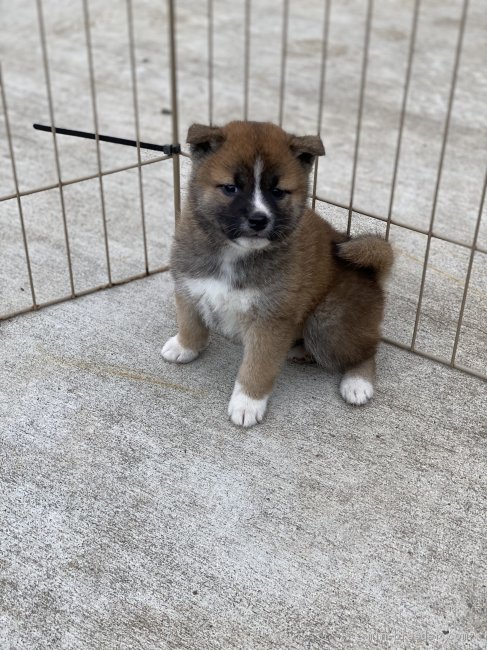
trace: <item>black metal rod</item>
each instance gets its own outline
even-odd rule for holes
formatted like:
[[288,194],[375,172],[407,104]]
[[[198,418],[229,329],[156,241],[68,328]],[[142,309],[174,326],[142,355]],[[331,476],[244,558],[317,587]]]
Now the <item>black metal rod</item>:
[[[171,144],[165,145],[161,145],[144,142],[138,142],[134,140],[98,134],[98,140],[106,142],[128,146],[137,147],[139,143],[140,148],[150,150],[161,152],[168,155],[180,152],[180,146]],[[73,136],[87,139],[96,140],[97,138],[95,133],[56,127],[52,127],[48,125],[44,125],[36,123],[32,125],[34,129],[47,132],[55,132],[56,134]]]

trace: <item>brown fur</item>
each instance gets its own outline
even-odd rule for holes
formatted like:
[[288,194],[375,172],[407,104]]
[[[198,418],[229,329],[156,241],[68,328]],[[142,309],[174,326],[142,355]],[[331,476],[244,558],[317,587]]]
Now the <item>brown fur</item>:
[[172,260],[172,270],[176,283],[177,308],[180,340],[184,346],[199,352],[207,343],[208,328],[199,312],[199,305],[187,295],[184,282],[187,278],[222,278],[222,251],[228,247],[228,237],[215,225],[217,216],[229,200],[221,191],[221,185],[234,183],[236,170],[253,168],[257,154],[279,179],[279,187],[288,192],[278,205],[283,214],[282,234],[264,250],[253,252],[235,264],[232,280],[235,289],[258,290],[259,300],[241,317],[240,324],[244,355],[238,378],[246,393],[257,400],[269,394],[280,367],[295,340],[303,338],[306,350],[324,367],[346,371],[371,379],[373,375],[373,361],[380,335],[384,301],[381,283],[393,262],[390,244],[376,237],[366,236],[350,240],[306,206],[308,179],[314,156],[324,154],[323,144],[317,136],[296,137],[271,124],[238,122],[222,128],[193,125],[187,134],[193,153],[193,169],[187,202],[177,225]]
[[209,330],[203,321],[200,315],[193,305],[184,294],[176,292],[175,296],[177,315],[179,330],[178,334],[182,345],[188,348],[199,351],[203,349],[207,343],[209,335]]

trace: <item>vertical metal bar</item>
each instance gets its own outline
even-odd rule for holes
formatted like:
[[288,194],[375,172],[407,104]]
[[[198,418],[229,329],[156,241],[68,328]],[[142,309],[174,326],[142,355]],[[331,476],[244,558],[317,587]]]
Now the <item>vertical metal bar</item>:
[[287,58],[288,27],[289,23],[289,0],[283,0],[283,19],[282,34],[281,57],[280,85],[279,100],[279,116],[278,118],[279,126],[282,126],[283,122],[284,101],[285,95],[286,68]]
[[245,0],[245,13],[244,22],[245,26],[244,35],[245,39],[244,50],[244,120],[248,120],[249,90],[249,80],[250,58],[250,32],[251,10],[251,0]]
[[471,250],[464,288],[462,300],[457,326],[451,361],[451,365],[454,366],[460,337],[461,328],[463,320],[465,306],[468,292],[471,274],[481,222],[484,207],[487,185],[487,171],[484,180],[483,189],[476,224],[473,240],[471,246]]
[[92,110],[96,143],[96,150],[100,197],[104,237],[105,252],[108,282],[111,286],[112,280],[108,236],[108,230],[107,226],[103,180],[102,173],[100,142],[98,136],[99,128],[95,81],[91,34],[88,0],[82,0],[83,8],[85,37],[86,41],[90,86]]
[[[169,30],[169,45],[171,92],[172,126],[172,144],[179,144],[178,106],[177,81],[177,57],[176,40],[175,17],[175,5],[174,0],[168,0]],[[180,167],[179,154],[173,152],[172,156],[173,164],[174,202],[175,220],[179,218],[181,207],[180,184]]]
[[138,101],[137,79],[135,55],[135,46],[133,17],[132,0],[127,0],[127,16],[131,75],[134,114],[137,148],[138,173],[139,191],[143,245],[145,267],[145,271],[148,275],[149,270],[148,253],[146,228],[145,217],[145,210],[143,184],[143,179],[141,161],[142,163],[140,144],[140,125]]
[[[319,91],[319,100],[317,122],[317,134],[321,136],[323,106],[324,104],[324,98],[326,74],[327,54],[330,16],[331,4],[331,0],[325,0],[325,8],[323,28],[321,65]],[[315,160],[312,197],[312,208],[315,209],[318,172],[318,165],[319,159],[317,156]]]
[[394,200],[401,149],[407,104],[408,100],[410,83],[415,46],[420,5],[420,0],[415,0],[412,23],[407,66],[401,110],[396,149],[393,174],[386,227],[385,238],[387,241],[389,238],[390,230]]
[[365,30],[362,67],[360,92],[356,131],[354,156],[349,207],[347,230],[347,234],[350,234],[356,178],[362,121],[365,92],[370,38],[371,25],[373,9],[373,0],[368,0]]
[[443,135],[433,202],[428,232],[427,241],[423,265],[423,270],[412,338],[411,343],[411,350],[415,349],[416,338],[418,329],[422,303],[430,249],[440,185],[446,148],[448,137],[456,85],[465,29],[468,5],[468,0],[464,0],[454,62],[450,91],[448,101],[446,117]]
[[213,94],[214,90],[213,86],[214,78],[214,27],[213,4],[213,0],[208,0],[208,102],[209,124],[213,125]]
[[[59,192],[63,226],[66,255],[68,270],[71,297],[75,297],[75,291],[72,264],[70,247],[63,188],[61,178],[61,171],[59,154],[56,134],[53,128],[52,135],[56,170]],[[55,126],[54,104],[53,103],[46,38],[43,11],[42,0],[36,0],[37,7],[39,31],[41,44],[44,73],[47,94],[49,114],[51,125]]]
[[20,222],[25,256],[30,287],[33,309],[37,308],[36,298],[28,244],[24,219],[22,203],[20,198],[17,172],[14,153],[12,137],[9,119],[5,88],[3,80],[1,62],[0,65],[0,89],[3,113],[5,121],[5,125],[13,178]]

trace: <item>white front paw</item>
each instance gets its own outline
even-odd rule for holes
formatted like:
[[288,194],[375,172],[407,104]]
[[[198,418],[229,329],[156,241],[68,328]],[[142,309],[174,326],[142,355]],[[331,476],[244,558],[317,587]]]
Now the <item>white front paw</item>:
[[199,357],[199,352],[193,350],[185,347],[180,344],[177,335],[168,340],[163,347],[161,351],[162,357],[167,361],[175,363],[188,363]]
[[236,382],[234,390],[228,406],[228,414],[232,422],[238,426],[249,427],[253,426],[263,420],[266,411],[269,394],[261,399],[255,399],[246,394],[243,390],[239,382]]
[[349,376],[345,375],[340,384],[340,392],[344,400],[348,403],[354,405],[362,405],[368,402],[373,397],[374,391],[372,383],[367,379],[357,376]]

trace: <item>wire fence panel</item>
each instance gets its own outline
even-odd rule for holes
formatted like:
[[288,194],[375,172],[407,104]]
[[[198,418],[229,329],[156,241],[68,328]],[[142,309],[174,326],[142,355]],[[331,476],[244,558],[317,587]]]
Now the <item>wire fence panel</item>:
[[[92,37],[92,10],[97,8],[87,0],[79,0],[77,31],[84,35],[85,49],[78,52],[78,60],[87,67],[88,92],[91,99],[92,119],[95,132],[96,172],[83,174],[83,165],[79,166],[79,175],[69,178],[63,177],[61,169],[60,137],[53,131],[51,136],[42,135],[36,144],[46,147],[47,138],[51,138],[55,174],[53,182],[31,186],[25,175],[21,186],[14,142],[20,142],[32,127],[32,120],[22,122],[21,129],[12,129],[8,115],[16,115],[7,105],[7,84],[4,76],[0,75],[1,104],[0,118],[3,122],[14,183],[10,191],[3,190],[7,186],[1,183],[0,202],[5,219],[1,224],[1,231],[6,234],[12,214],[12,205],[16,203],[21,227],[22,241],[31,297],[31,301],[27,304],[24,297],[25,291],[18,272],[7,277],[7,283],[0,273],[0,319],[5,319],[63,301],[166,270],[171,232],[169,226],[164,236],[166,253],[163,258],[149,264],[148,253],[148,239],[142,170],[160,166],[155,164],[171,159],[172,155],[147,155],[137,146],[137,162],[103,168],[101,144],[99,140],[99,112],[97,98],[97,74],[100,70]],[[143,263],[138,266],[134,259],[126,266],[132,272],[119,274],[116,279],[111,276],[110,244],[116,237],[109,231],[108,214],[114,200],[107,201],[103,180],[112,177],[122,178],[134,170],[138,175]],[[52,37],[52,25],[53,9],[48,0],[36,0],[36,14],[28,7],[39,43],[44,80],[44,86],[35,87],[40,94],[44,91],[47,102],[40,111],[51,125],[80,126],[86,115],[80,113],[78,124],[62,124],[55,108],[59,68],[54,70],[48,51],[60,45]],[[141,142],[137,89],[137,75],[135,57],[135,31],[131,1],[127,0],[126,7],[131,89],[133,100],[134,129],[137,142]],[[105,278],[101,280],[100,273],[93,273],[90,278],[80,278],[76,272],[77,261],[72,249],[80,247],[89,267],[95,246],[101,238],[104,248]],[[151,208],[155,205],[161,222],[162,202],[173,204],[161,192],[155,197],[154,185],[163,186],[163,181],[172,189],[174,174],[168,167],[163,177],[155,183],[154,173],[146,184],[152,189]],[[68,209],[69,197],[65,191],[71,187],[80,189],[76,193],[77,213],[88,210],[94,217],[82,224],[86,229],[79,238],[72,233],[80,234],[79,216]],[[4,251],[14,259],[16,252],[6,237],[1,237]],[[52,191],[58,191],[60,214],[56,214],[52,200]],[[127,200],[134,193],[117,181],[121,195],[125,194]],[[93,180],[98,181],[98,207],[93,202]],[[23,295],[13,296],[10,285],[17,285]],[[59,229],[63,233],[64,251],[59,250]],[[125,252],[119,240],[116,247],[119,259]],[[55,258],[62,252],[65,259],[64,269]],[[160,227],[156,237],[152,228],[152,239],[160,244],[161,236]],[[84,142],[78,145],[84,156],[88,149]],[[93,224],[98,219],[102,222],[102,231]],[[24,200],[30,201],[25,219]],[[8,274],[13,265],[5,265],[4,275]],[[70,292],[64,292],[65,274]],[[165,15],[161,25],[167,28],[167,20]],[[139,246],[133,238],[131,242],[134,249]],[[73,75],[71,80],[75,86],[77,80]],[[8,63],[12,57],[4,56]]]
[[[62,6],[49,0],[36,0],[35,12],[28,0],[19,0],[14,9],[6,7],[1,19],[10,25],[0,46],[1,133],[6,155],[0,163],[0,230],[4,256],[0,279],[0,320],[167,269],[171,233],[181,208],[181,194],[189,169],[187,149],[162,156],[141,147],[143,140],[178,146],[190,122],[222,123],[234,119],[270,120],[294,132],[321,134],[328,155],[315,163],[310,186],[310,205],[347,233],[376,232],[391,240],[396,252],[397,262],[387,289],[389,301],[383,339],[410,351],[484,378],[487,374],[487,336],[485,330],[487,229],[485,225],[487,93],[485,65],[487,20],[481,0],[456,0],[451,3],[393,0],[389,3],[320,1],[272,0],[219,3],[169,0],[150,7],[137,0],[116,0],[123,10],[114,15],[105,4],[86,0],[70,0]],[[43,121],[59,127],[94,129],[94,143],[30,131],[32,122]],[[101,141],[100,130],[121,138],[136,137],[134,151]],[[37,42],[15,37],[27,23]]]

